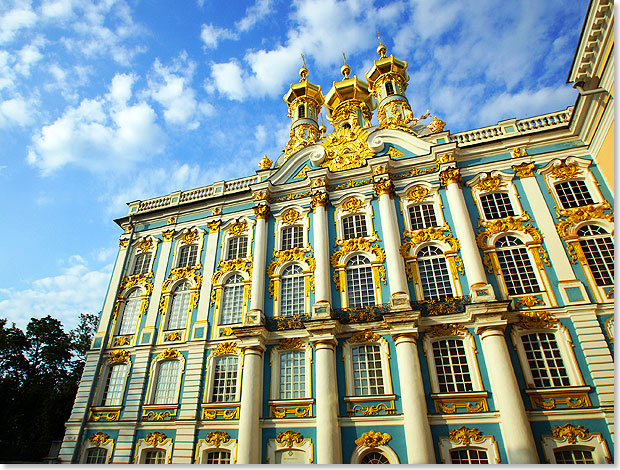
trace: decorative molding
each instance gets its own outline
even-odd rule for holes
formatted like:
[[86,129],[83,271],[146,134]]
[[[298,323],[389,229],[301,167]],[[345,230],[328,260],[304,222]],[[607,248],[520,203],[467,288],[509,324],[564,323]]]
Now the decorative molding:
[[307,344],[299,338],[285,338],[280,340],[277,347],[278,350],[299,349],[304,348]]
[[221,220],[213,220],[215,221],[207,222],[207,224],[206,224],[210,231],[210,233],[213,233],[218,231],[220,227],[221,223]]
[[119,246],[121,251],[127,249],[129,242],[129,240],[127,239],[121,239],[119,242]]
[[98,432],[93,434],[88,438],[89,442],[97,447],[104,445],[111,439],[109,435],[103,432]]
[[294,209],[290,209],[282,215],[282,220],[285,224],[290,225],[294,224],[298,221],[301,216],[299,212]]
[[235,342],[225,342],[221,343],[218,343],[217,348],[213,351],[213,355],[216,356],[228,354],[238,354],[238,349]]
[[[362,251],[374,254],[377,260],[371,262],[371,266],[378,266],[380,280],[383,284],[387,284],[385,273],[385,267],[383,264],[386,258],[385,252],[377,243],[379,239],[375,231],[372,238],[367,238],[363,237],[344,240],[336,240],[336,247],[339,247],[332,254],[331,259],[331,263],[335,270],[338,268],[344,268],[344,265],[339,264],[341,257],[349,253],[357,251]],[[337,270],[334,274],[334,281],[338,286],[339,273]]]
[[438,133],[443,132],[443,130],[446,124],[445,122],[433,115],[433,119],[427,126],[431,133]]
[[179,341],[183,338],[181,338],[181,334],[178,332],[169,332],[171,333],[166,333],[164,336],[164,341],[166,342]]
[[367,140],[370,133],[357,126],[350,129],[340,127],[326,137],[325,141],[321,143],[325,150],[325,158],[321,166],[326,167],[333,172],[362,167],[366,164],[366,160],[374,156],[374,152],[368,147]]
[[354,197],[351,197],[344,202],[341,207],[345,212],[352,213],[357,212],[362,208],[366,206],[366,204],[358,198]]
[[156,432],[151,432],[147,433],[146,438],[143,440],[148,444],[154,446],[152,447],[157,447],[158,445],[163,444],[166,439],[168,439],[168,437],[163,433],[155,431]]
[[374,191],[378,197],[385,194],[389,195],[390,198],[393,198],[394,190],[394,186],[391,179],[382,179],[384,180],[376,181],[373,185]]
[[534,177],[533,171],[535,167],[535,163],[523,163],[519,165],[512,165],[512,167],[517,175],[522,179],[525,178]]
[[233,236],[239,236],[243,234],[248,231],[248,226],[247,222],[243,221],[238,221],[234,223],[228,228],[228,233]]
[[261,205],[259,206],[255,206],[254,209],[255,217],[258,219],[267,219],[269,215],[270,211],[269,207],[265,205]]
[[431,192],[426,188],[419,185],[415,185],[407,194],[406,199],[415,203],[419,203],[423,201],[428,198]]
[[171,242],[173,239],[175,232],[172,228],[171,230],[164,231],[163,230],[162,235],[164,242]]
[[[556,209],[557,216],[560,220],[556,225],[556,229],[561,238],[566,240],[572,237],[570,230],[572,227],[578,223],[594,219],[601,219],[606,220],[613,224],[614,222],[614,214],[611,206],[609,202],[605,201],[603,203],[587,205],[585,206],[567,209]],[[609,213],[605,213],[606,210],[612,211]]]
[[357,446],[364,446],[372,448],[379,446],[386,445],[391,439],[391,434],[371,430],[362,434],[362,436],[354,441]]
[[476,186],[479,190],[486,191],[495,191],[499,189],[504,183],[503,179],[499,176],[492,176],[488,175],[481,179]]
[[251,278],[252,264],[252,258],[236,258],[238,259],[219,261],[217,269],[213,275],[212,280],[212,284],[217,284],[222,275],[228,272],[233,271],[242,271],[247,273]]
[[567,164],[564,160],[551,169],[550,173],[555,179],[560,180],[565,180],[573,178],[580,175],[582,171],[578,163],[574,162]]
[[482,440],[482,436],[480,431],[475,428],[467,428],[465,425],[460,428],[456,429],[451,429],[449,432],[449,437],[451,441],[456,442],[460,441],[462,445],[466,446],[470,445],[471,441],[478,441]]
[[517,305],[530,308],[538,304],[544,304],[544,302],[540,297],[531,295],[533,296],[527,296],[521,297],[517,299],[515,301]]
[[557,319],[551,313],[544,311],[535,311],[531,312],[525,312],[520,315],[520,319],[517,325],[524,329],[547,329],[551,328],[555,326],[559,323]]
[[276,437],[276,443],[287,447],[292,448],[294,444],[301,445],[304,439],[302,434],[291,430],[286,430],[288,431],[278,433]]
[[181,243],[184,245],[189,245],[195,242],[200,238],[200,233],[196,230],[192,231],[189,231],[183,234],[180,238]]
[[137,243],[137,247],[138,251],[143,252],[150,251],[153,247],[154,245],[152,240],[147,238],[146,238]]
[[441,227],[430,227],[412,231],[405,231],[403,237],[405,240],[401,246],[400,251],[402,256],[407,260],[412,259],[410,252],[411,248],[421,243],[432,240],[435,240],[444,242],[450,246],[452,252],[457,253],[460,249],[460,244],[457,238],[452,236],[449,225],[445,224]]
[[157,358],[155,359],[162,360],[178,358],[181,354],[177,349],[171,348],[167,348],[155,357]]
[[127,363],[130,359],[130,354],[128,350],[117,350],[115,351],[110,351],[107,361],[107,363],[111,365]]
[[580,438],[586,441],[590,436],[588,429],[580,425],[575,426],[569,423],[562,426],[556,425],[552,428],[552,433],[553,437],[561,441],[566,440],[569,444],[574,444],[577,442],[577,438]]
[[319,206],[326,207],[328,203],[329,198],[326,192],[318,192],[311,195],[311,207],[314,213],[315,210],[317,206]]
[[468,330],[464,326],[457,324],[439,324],[441,325],[436,325],[430,328],[427,334],[432,337],[453,336],[460,336],[468,333]]
[[459,168],[453,167],[444,170],[439,173],[440,180],[442,184],[446,187],[453,183],[460,184],[461,180],[461,177]]
[[[272,256],[272,261],[267,268],[267,274],[270,278],[269,287],[269,294],[273,297],[275,293],[275,287],[274,278],[276,277],[275,270],[281,265],[290,261],[299,261],[305,263],[308,269],[303,271],[306,273],[313,273],[316,268],[316,261],[312,254],[313,252],[312,248],[309,245],[303,248],[296,247],[286,250],[275,250]],[[314,289],[314,280],[311,276],[311,289]]]
[[[131,341],[131,339],[133,335],[129,335],[127,336],[121,336],[114,338],[113,346],[118,347],[129,345]],[[115,311],[116,315],[117,311]]]
[[351,343],[359,343],[374,342],[378,341],[381,337],[380,335],[369,330],[364,331],[356,332],[350,338],[345,341]]
[[254,196],[254,201],[265,201],[269,202],[271,200],[270,196],[268,192],[264,190],[260,190],[262,191],[257,191]]
[[526,151],[525,148],[520,147],[516,147],[512,150],[511,154],[513,158],[517,158],[522,157],[526,155]]
[[226,432],[218,431],[214,431],[208,433],[206,437],[206,442],[217,448],[219,448],[221,444],[227,444],[230,440],[230,435]]
[[169,293],[171,285],[176,281],[182,279],[193,279],[195,285],[192,288],[192,290],[198,290],[202,286],[202,282],[203,278],[201,273],[198,271],[202,268],[199,264],[198,266],[189,266],[174,268],[171,271],[168,277],[162,285],[162,293]]
[[140,286],[144,288],[146,292],[146,296],[152,294],[153,286],[151,279],[152,275],[151,273],[146,273],[144,274],[136,274],[124,277],[120,285],[120,292],[128,289],[132,287]]

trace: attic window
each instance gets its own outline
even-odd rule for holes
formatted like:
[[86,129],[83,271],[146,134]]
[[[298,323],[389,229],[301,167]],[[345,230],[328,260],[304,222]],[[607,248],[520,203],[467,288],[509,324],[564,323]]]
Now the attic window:
[[386,82],[386,93],[388,96],[394,94],[394,87],[392,82]]
[[305,109],[304,105],[299,105],[298,108],[298,118],[304,118],[305,116]]

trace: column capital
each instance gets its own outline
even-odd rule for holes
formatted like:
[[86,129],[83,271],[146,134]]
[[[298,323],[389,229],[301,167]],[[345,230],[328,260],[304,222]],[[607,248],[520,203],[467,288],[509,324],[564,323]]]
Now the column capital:
[[326,192],[316,192],[312,194],[311,199],[311,207],[313,212],[313,214],[317,206],[325,207],[323,208],[327,207],[328,201],[329,200],[328,195]]
[[534,177],[533,172],[534,167],[535,169],[535,165],[534,163],[530,163],[524,162],[524,163],[517,165],[512,165],[512,167],[521,179]]
[[175,230],[174,229],[170,229],[162,232],[163,240],[165,242],[171,242],[173,239],[175,232]]
[[374,191],[378,197],[386,193],[391,199],[394,197],[394,186],[392,180],[388,177],[389,178],[382,179],[375,181],[373,185]]
[[410,342],[416,344],[419,336],[417,331],[399,331],[397,332],[389,332],[397,347],[400,343]]
[[455,167],[449,167],[442,171],[441,171],[439,175],[441,183],[446,187],[453,183],[460,185],[461,177],[459,168]]
[[256,219],[261,219],[266,220],[269,216],[270,210],[269,206],[265,205],[259,205],[254,207],[254,211]]

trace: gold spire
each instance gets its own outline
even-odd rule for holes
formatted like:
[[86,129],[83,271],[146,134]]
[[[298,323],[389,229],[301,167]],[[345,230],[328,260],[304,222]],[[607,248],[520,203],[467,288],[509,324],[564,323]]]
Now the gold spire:
[[342,53],[344,60],[344,64],[341,68],[341,74],[345,77],[343,78],[348,79],[351,71],[351,69],[347,63],[346,61],[346,57],[344,52],[342,52]]
[[308,74],[308,70],[306,66],[304,54],[301,54],[303,65],[299,72],[299,74],[301,78],[300,82],[307,79]]
[[381,39],[379,33],[380,32],[377,32],[379,43],[379,45],[377,49],[377,53],[380,57],[381,58],[385,58],[385,55],[387,51],[386,45],[385,47],[381,42]]

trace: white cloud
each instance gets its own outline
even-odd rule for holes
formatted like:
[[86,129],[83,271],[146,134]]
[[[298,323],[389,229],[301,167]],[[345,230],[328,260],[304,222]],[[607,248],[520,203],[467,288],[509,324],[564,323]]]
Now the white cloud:
[[118,105],[125,105],[132,95],[132,88],[133,84],[137,78],[135,74],[130,74],[118,73],[113,78],[110,87],[110,96],[113,102]]
[[73,11],[73,5],[71,0],[50,0],[44,2],[41,6],[41,12],[43,16],[54,20],[61,19],[66,19],[72,15]]
[[231,61],[224,63],[215,63],[211,64],[211,79],[205,83],[205,88],[208,92],[217,91],[232,100],[243,100],[246,96],[246,92],[244,72],[239,64],[235,61]]
[[255,4],[247,8],[245,16],[235,24],[238,31],[243,32],[250,30],[255,24],[267,16],[273,11],[272,4],[272,0],[257,0]]
[[14,98],[0,102],[0,128],[5,128],[11,125],[25,126],[33,122],[35,111],[33,105],[19,96]]
[[36,23],[37,17],[28,4],[23,6],[19,6],[4,13],[0,18],[0,44],[12,41],[16,36],[19,30],[32,27]]
[[237,35],[233,32],[227,29],[223,28],[219,28],[211,24],[203,24],[201,30],[200,37],[205,47],[209,49],[215,49],[221,39],[237,39]]

